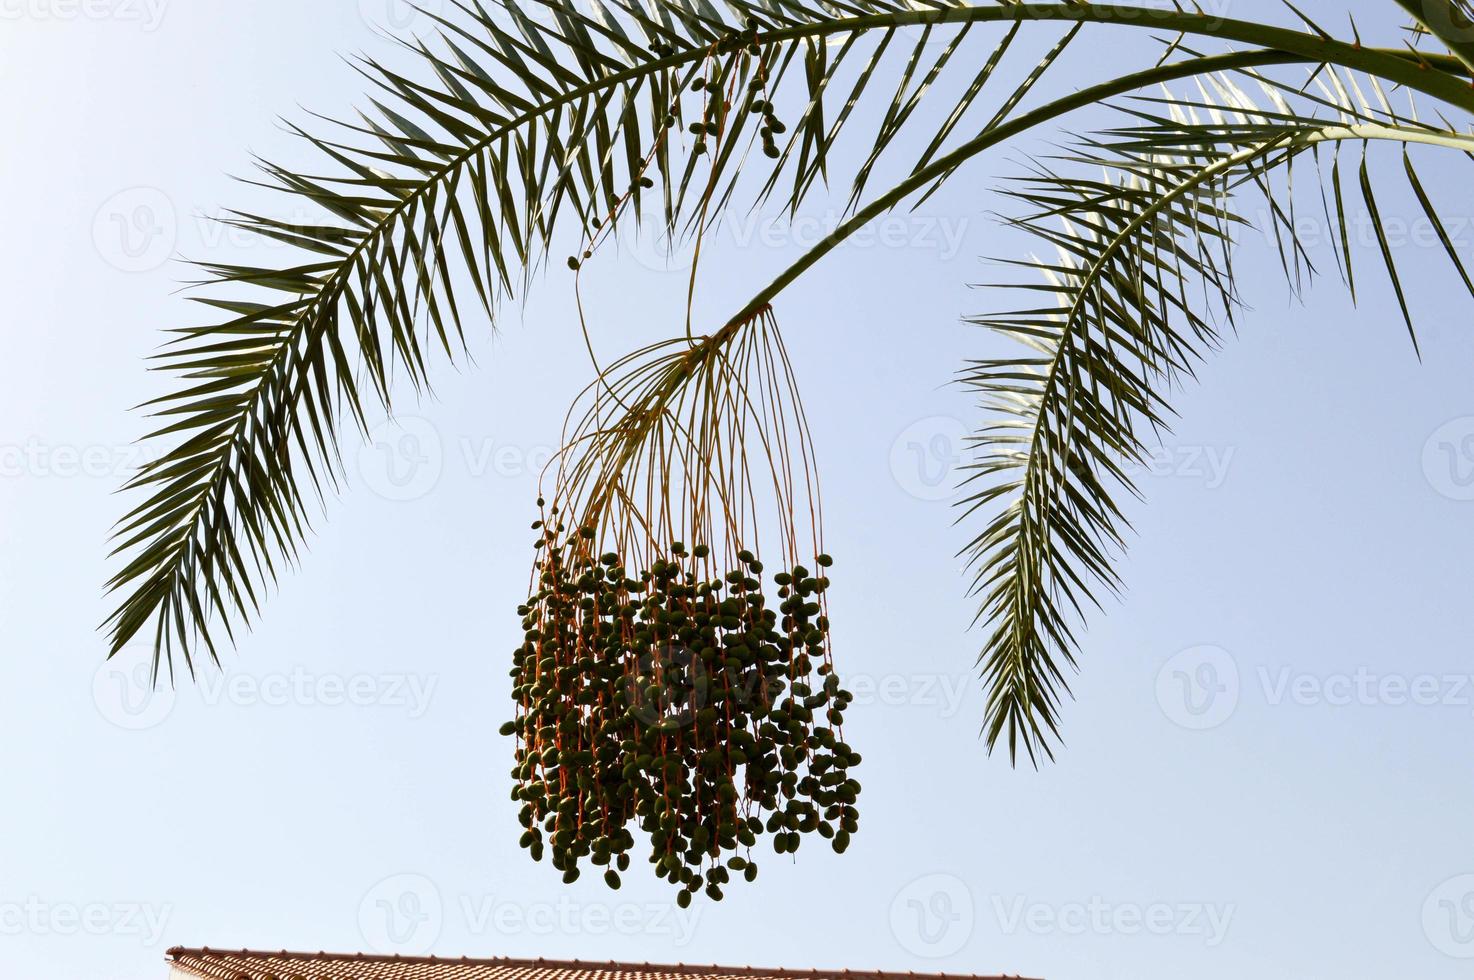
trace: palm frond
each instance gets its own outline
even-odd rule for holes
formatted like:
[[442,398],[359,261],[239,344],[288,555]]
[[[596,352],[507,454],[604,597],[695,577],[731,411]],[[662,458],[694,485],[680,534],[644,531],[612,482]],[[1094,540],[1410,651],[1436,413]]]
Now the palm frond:
[[[1114,566],[1128,530],[1123,497],[1139,495],[1130,473],[1171,424],[1169,393],[1219,341],[1222,326],[1232,324],[1242,301],[1233,271],[1233,243],[1250,221],[1237,204],[1247,195],[1261,197],[1289,284],[1315,271],[1295,218],[1294,167],[1305,157],[1315,161],[1317,182],[1334,183],[1344,276],[1351,277],[1351,251],[1336,153],[1347,142],[1364,148],[1357,173],[1364,204],[1411,332],[1413,322],[1379,218],[1364,149],[1378,140],[1465,148],[1470,137],[1415,122],[1360,94],[1365,80],[1329,68],[1321,95],[1287,100],[1284,87],[1251,71],[1205,76],[1196,95],[1171,94],[1124,105],[1131,124],[1079,142],[1077,155],[1042,163],[1008,193],[1023,209],[1011,223],[1036,239],[1047,255],[1014,265],[1043,272],[1044,280],[1003,283],[1040,299],[1022,308],[974,320],[1026,346],[1027,355],[974,362],[964,371],[963,382],[981,394],[993,420],[976,437],[983,454],[970,468],[966,511],[992,514],[968,545],[981,621],[989,626],[980,660],[987,693],[985,738],[1035,762],[1052,757],[1078,646],[1076,631],[1084,613],[1122,586]],[[1332,161],[1328,173],[1318,149],[1327,147]],[[1449,244],[1448,252],[1462,275],[1463,265]]]
[[[160,423],[148,438],[172,440],[170,448],[127,485],[142,498],[118,525],[115,554],[127,556],[108,587],[126,594],[108,625],[114,652],[151,627],[156,670],[180,653],[191,672],[197,648],[218,656],[212,626],[231,632],[234,618],[250,621],[284,566],[296,561],[314,514],[342,477],[338,449],[343,427],[366,428],[373,413],[393,409],[396,381],[418,394],[430,388],[433,362],[462,356],[468,319],[494,321],[499,302],[524,289],[562,227],[580,241],[570,265],[576,268],[652,195],[660,196],[667,229],[700,234],[707,211],[723,206],[764,148],[772,172],[759,198],[788,182],[786,206],[795,210],[828,171],[832,150],[866,84],[879,80],[894,24],[874,46],[856,40],[888,17],[913,17],[902,3],[754,4],[732,0],[720,11],[701,0],[600,0],[586,10],[568,0],[542,0],[527,10],[512,0],[489,7],[457,0],[433,42],[408,42],[425,69],[417,79],[369,58],[357,64],[374,89],[369,110],[356,120],[322,120],[327,136],[293,128],[321,156],[321,174],[302,173],[263,161],[258,182],[284,196],[283,213],[320,213],[311,223],[232,211],[229,225],[292,247],[293,261],[279,266],[202,265],[197,301],[225,317],[176,331],[155,364],[181,381],[178,389],[144,406]],[[866,142],[874,148],[856,179],[856,192],[954,54],[969,24],[938,26],[956,37],[933,56],[929,28],[910,42],[892,110]],[[845,92],[829,90],[855,60],[859,79]],[[991,54],[999,60],[1016,31],[1006,33]],[[791,103],[798,111],[790,126],[777,113]],[[470,282],[470,296],[452,284]]]

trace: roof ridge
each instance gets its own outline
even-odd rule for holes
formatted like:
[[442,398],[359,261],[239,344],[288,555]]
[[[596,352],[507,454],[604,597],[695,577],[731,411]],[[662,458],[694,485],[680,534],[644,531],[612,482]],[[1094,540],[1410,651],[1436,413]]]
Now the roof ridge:
[[901,971],[807,968],[801,969],[719,966],[721,965],[640,963],[617,961],[565,960],[548,958],[421,956],[295,951],[266,951],[262,950],[175,946],[166,951],[167,958],[248,957],[262,959],[288,959],[351,962],[415,963],[518,968],[539,968],[601,972],[643,972],[667,974],[690,974],[747,977],[840,977],[849,980],[1023,980],[1017,976]]

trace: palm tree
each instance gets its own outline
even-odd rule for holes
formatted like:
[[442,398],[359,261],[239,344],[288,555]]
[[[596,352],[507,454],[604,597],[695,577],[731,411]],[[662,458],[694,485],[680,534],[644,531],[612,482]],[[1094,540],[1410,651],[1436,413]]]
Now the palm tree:
[[[1401,170],[1465,288],[1474,286],[1414,165],[1414,145],[1474,152],[1474,35],[1469,0],[1401,0],[1388,10],[1408,31],[1387,47],[1364,44],[1354,23],[1339,36],[1286,3],[1286,27],[1130,3],[916,0],[455,0],[431,39],[406,41],[421,69],[407,74],[369,59],[358,65],[373,86],[372,112],[296,133],[321,153],[321,174],[261,164],[263,183],[281,193],[282,213],[321,215],[309,223],[231,211],[229,224],[290,246],[280,264],[254,267],[202,263],[206,324],[180,329],[157,363],[178,381],[149,407],[169,448],[129,483],[140,499],[117,528],[119,608],[107,624],[114,655],[137,636],[151,636],[156,673],[216,652],[217,632],[250,622],[282,566],[296,559],[308,527],[308,502],[334,489],[342,433],[390,406],[394,376],[423,391],[434,360],[463,356],[465,321],[495,320],[499,303],[524,289],[565,235],[578,238],[570,275],[655,198],[667,232],[701,238],[728,207],[774,200],[797,215],[817,182],[851,185],[847,220],[708,334],[685,332],[600,370],[572,427],[557,496],[577,522],[620,509],[617,528],[734,525],[768,481],[784,518],[785,555],[817,527],[803,418],[774,318],[784,290],[863,225],[893,208],[923,199],[982,152],[1086,107],[1119,101],[1120,126],[1078,140],[1004,191],[1043,255],[1014,263],[1037,302],[978,320],[1023,345],[1017,357],[966,364],[961,377],[990,407],[967,484],[966,513],[983,518],[967,545],[984,636],[979,663],[987,694],[984,738],[1036,763],[1054,754],[1081,612],[1120,583],[1112,564],[1124,542],[1118,496],[1134,492],[1127,464],[1145,454],[1170,413],[1165,398],[1240,312],[1230,256],[1245,197],[1262,199],[1292,287],[1312,268],[1294,218],[1293,174],[1340,235],[1335,264],[1355,295],[1348,221],[1369,217],[1410,332],[1414,323],[1380,219],[1367,147],[1385,142],[1401,149]],[[1144,29],[1165,40],[1157,62],[1037,105],[1030,92],[1087,38]],[[873,149],[848,178],[832,148],[860,100],[874,101],[880,125],[862,136]],[[1053,42],[1019,85],[992,91],[1021,38]],[[880,159],[914,158],[898,183],[877,192],[869,186]],[[922,132],[915,121],[930,114],[944,122]]]

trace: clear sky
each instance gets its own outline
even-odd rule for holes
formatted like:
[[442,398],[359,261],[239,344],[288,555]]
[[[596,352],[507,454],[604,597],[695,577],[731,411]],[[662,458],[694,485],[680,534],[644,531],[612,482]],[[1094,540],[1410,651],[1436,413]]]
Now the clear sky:
[[[171,944],[1013,973],[1053,979],[1467,977],[1474,950],[1474,612],[1468,556],[1474,552],[1474,343],[1469,304],[1402,186],[1396,153],[1373,158],[1392,186],[1381,203],[1425,329],[1418,363],[1363,232],[1359,308],[1332,277],[1294,301],[1262,236],[1246,236],[1241,269],[1253,311],[1176,401],[1182,420],[1142,479],[1124,599],[1090,621],[1059,762],[1036,773],[983,753],[971,620],[950,506],[962,434],[981,418],[966,393],[945,384],[963,360],[1012,352],[960,318],[996,307],[984,258],[1018,246],[992,220],[998,182],[1050,133],[978,161],[920,209],[833,255],[777,304],[810,410],[826,487],[838,664],[857,694],[849,739],[864,753],[861,833],[845,857],[807,847],[793,864],[769,858],[759,884],[681,914],[662,885],[633,874],[618,894],[587,878],[571,888],[520,852],[507,775],[508,665],[526,580],[535,474],[555,442],[568,401],[590,377],[563,277],[554,273],[475,345],[476,365],[441,372],[438,394],[346,454],[353,484],[222,674],[145,703],[130,659],[102,672],[106,538],[144,421],[127,409],[162,390],[142,363],[165,329],[195,316],[175,288],[189,273],[170,256],[238,256],[247,247],[197,217],[261,197],[232,185],[253,154],[301,159],[275,118],[351,106],[363,83],[337,55],[357,50],[404,59],[371,29],[390,1],[0,0],[0,296],[0,598],[4,807],[0,809],[0,977],[159,978]],[[619,261],[602,257],[587,274],[597,339],[609,350],[678,331],[682,280],[635,243]],[[716,244],[697,316],[724,318],[832,219],[843,189],[792,230],[739,225]],[[1154,53],[1144,37],[1100,31],[1054,81],[1055,92],[1142,63]],[[1467,161],[1425,159],[1448,226],[1474,256],[1474,212]],[[1360,15],[1363,36],[1397,43],[1390,3]],[[1342,4],[1311,0],[1306,9],[1340,25]],[[1271,5],[1247,1],[1226,12],[1253,18]]]

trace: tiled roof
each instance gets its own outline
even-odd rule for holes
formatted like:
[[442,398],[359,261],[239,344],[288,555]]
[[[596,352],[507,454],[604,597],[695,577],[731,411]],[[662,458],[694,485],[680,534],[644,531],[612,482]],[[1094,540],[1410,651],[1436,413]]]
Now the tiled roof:
[[837,970],[794,970],[575,961],[382,956],[343,954],[175,948],[167,953],[172,966],[182,974],[204,980],[728,980],[733,977],[748,980],[1006,980],[1000,977]]

